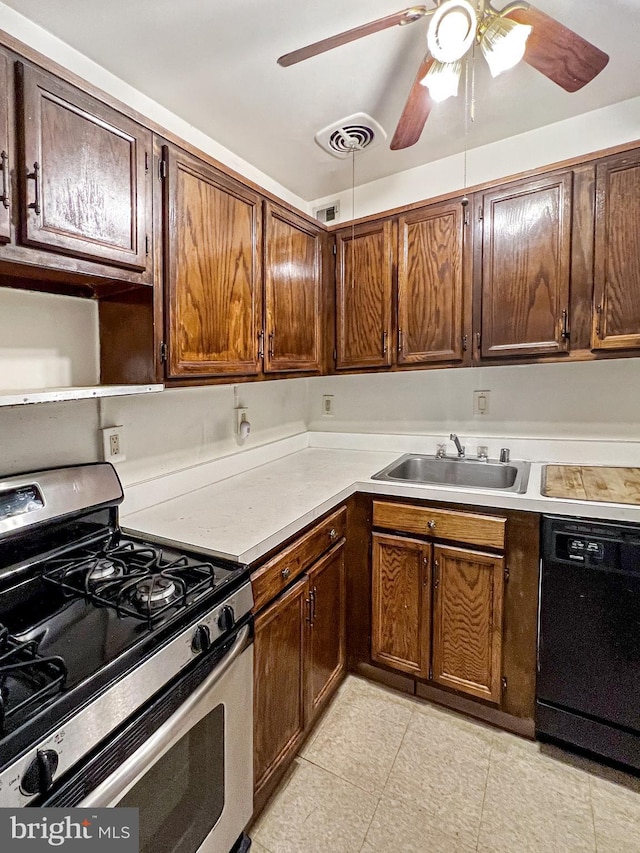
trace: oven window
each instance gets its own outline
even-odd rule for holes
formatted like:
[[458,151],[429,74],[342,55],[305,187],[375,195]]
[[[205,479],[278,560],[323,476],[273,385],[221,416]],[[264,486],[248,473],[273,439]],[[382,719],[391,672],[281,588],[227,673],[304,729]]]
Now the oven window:
[[225,732],[224,705],[220,704],[171,748],[119,802],[118,806],[139,808],[140,828],[140,853],[195,853],[221,816],[224,804],[224,738]]

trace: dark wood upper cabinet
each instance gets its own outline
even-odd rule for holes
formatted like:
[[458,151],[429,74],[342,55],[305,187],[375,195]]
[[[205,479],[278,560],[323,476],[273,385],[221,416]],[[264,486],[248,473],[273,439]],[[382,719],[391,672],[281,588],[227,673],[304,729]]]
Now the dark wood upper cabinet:
[[373,660],[400,671],[424,678],[429,677],[431,623],[430,618],[431,602],[430,597],[431,545],[425,542],[386,534],[374,533],[372,537],[372,621],[371,654]]
[[498,704],[501,698],[502,639],[503,633],[503,568],[504,558],[467,549],[434,545],[433,553],[434,577],[433,638],[433,680],[437,683]]
[[400,217],[398,223],[398,365],[462,360],[465,343],[463,336],[464,209],[460,202],[448,202],[427,207]]
[[321,264],[321,231],[303,219],[290,212],[269,203],[265,203],[265,251],[264,255],[266,335],[264,357],[264,372],[293,371],[316,371],[320,368]]
[[5,51],[0,49],[0,243],[8,242],[11,238],[11,206],[12,200],[11,196],[10,177],[13,160],[10,144],[9,130],[10,124],[10,102],[11,82],[9,58]]
[[612,157],[598,162],[596,170],[595,266],[592,348],[605,350],[640,348],[640,151],[634,151],[627,154]]
[[168,376],[173,377],[257,374],[259,370],[259,341],[262,328],[261,232],[261,200],[259,195],[190,154],[167,146],[163,154],[167,168],[164,183],[164,233],[165,303],[168,309]]
[[130,119],[63,81],[39,69],[18,62],[17,69],[20,84],[21,160],[19,169],[22,191],[21,239],[25,244],[133,269],[145,270],[151,235],[147,225],[147,170],[151,158],[152,134]]
[[391,349],[391,311],[393,268],[392,226],[389,219],[342,229],[336,233],[336,367],[340,369],[390,366],[392,360]]
[[482,197],[481,221],[481,356],[489,358],[521,356],[562,352],[568,350],[568,318],[571,251],[571,211],[572,173],[567,172],[520,182],[485,193]]

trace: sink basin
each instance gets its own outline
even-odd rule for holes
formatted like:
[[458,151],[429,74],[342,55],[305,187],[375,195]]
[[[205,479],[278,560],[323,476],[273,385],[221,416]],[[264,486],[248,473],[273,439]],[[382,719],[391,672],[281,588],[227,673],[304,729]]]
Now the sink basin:
[[505,463],[494,461],[482,461],[473,459],[441,458],[425,455],[405,454],[372,477],[376,480],[500,490],[519,493],[525,493],[527,486],[530,466],[530,462],[516,461]]

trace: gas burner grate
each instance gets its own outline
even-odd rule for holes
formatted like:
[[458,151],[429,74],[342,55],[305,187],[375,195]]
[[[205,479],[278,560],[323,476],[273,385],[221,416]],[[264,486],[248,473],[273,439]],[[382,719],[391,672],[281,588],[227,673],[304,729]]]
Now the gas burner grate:
[[21,642],[10,635],[7,628],[0,625],[0,736],[5,734],[6,724],[10,718],[20,713],[29,711],[41,705],[44,699],[62,690],[67,677],[67,670],[63,659],[57,656],[45,657],[39,655],[37,651],[38,645],[36,640]]
[[120,617],[128,616],[147,621],[149,626],[167,611],[186,605],[188,596],[193,597],[215,586],[219,579],[212,563],[194,561],[183,555],[172,559],[166,558],[161,549],[128,541],[115,543],[110,541],[93,550],[85,550],[49,562],[49,569],[43,574],[46,580],[62,588],[68,596],[81,595],[96,605],[114,608]]

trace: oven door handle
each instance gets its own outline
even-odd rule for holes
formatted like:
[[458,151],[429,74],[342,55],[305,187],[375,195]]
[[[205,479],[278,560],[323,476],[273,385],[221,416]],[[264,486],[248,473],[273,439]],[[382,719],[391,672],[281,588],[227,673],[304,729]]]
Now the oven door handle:
[[79,806],[89,808],[107,807],[117,802],[127,791],[140,775],[150,768],[176,738],[182,727],[194,713],[196,708],[251,643],[251,625],[245,625],[239,632],[233,645],[229,651],[216,667],[171,717],[156,731],[154,735],[107,778],[82,800]]

